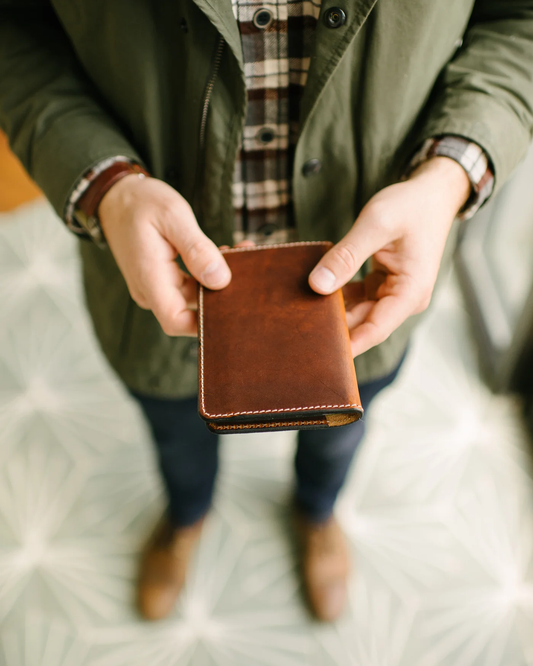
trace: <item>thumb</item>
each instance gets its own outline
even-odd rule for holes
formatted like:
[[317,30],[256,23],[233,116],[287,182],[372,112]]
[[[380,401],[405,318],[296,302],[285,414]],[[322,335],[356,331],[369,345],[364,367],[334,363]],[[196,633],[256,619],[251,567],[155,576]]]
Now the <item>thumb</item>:
[[163,232],[168,241],[175,247],[187,268],[196,280],[206,287],[212,289],[221,289],[228,285],[231,279],[231,272],[224,258],[214,242],[206,236],[200,228],[189,206],[184,206],[171,222],[164,225]]
[[309,277],[309,284],[314,291],[321,294],[330,294],[343,286],[353,278],[365,261],[381,249],[391,241],[390,234],[381,224],[375,223],[374,216],[363,211],[348,234],[325,254],[311,273]]

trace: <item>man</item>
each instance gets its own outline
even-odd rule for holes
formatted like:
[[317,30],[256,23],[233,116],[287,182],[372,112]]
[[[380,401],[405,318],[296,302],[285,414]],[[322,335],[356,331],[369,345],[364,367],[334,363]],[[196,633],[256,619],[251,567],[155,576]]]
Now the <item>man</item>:
[[[152,427],[170,506],[143,555],[138,591],[139,608],[146,618],[162,618],[172,610],[210,503],[217,466],[217,438],[206,430],[196,414],[196,315],[194,309],[196,282],[222,290],[232,278],[217,244],[329,239],[336,243],[309,276],[310,286],[325,295],[347,284],[356,274],[360,282],[346,286],[347,316],[364,406],[394,379],[404,354],[414,315],[427,308],[454,218],[470,216],[508,176],[525,154],[533,128],[533,0],[322,0],[252,0],[141,0],[131,3],[62,0],[4,1],[0,3],[0,123],[20,159],[72,231],[95,242],[80,243],[87,300],[104,353],[140,404]],[[363,430],[361,423],[343,428],[299,433],[294,515],[302,549],[303,578],[310,606],[318,618],[332,621],[344,608],[349,563],[344,537],[331,512]]]

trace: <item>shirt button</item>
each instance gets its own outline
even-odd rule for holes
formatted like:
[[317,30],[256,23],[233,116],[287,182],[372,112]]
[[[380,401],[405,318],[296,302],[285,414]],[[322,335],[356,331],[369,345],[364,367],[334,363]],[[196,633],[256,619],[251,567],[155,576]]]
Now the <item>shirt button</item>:
[[266,144],[271,142],[275,138],[275,134],[273,130],[267,127],[264,127],[259,130],[257,134],[257,138],[260,143]]
[[317,174],[321,171],[322,163],[319,159],[314,158],[305,162],[302,167],[302,174],[306,177]]
[[263,30],[267,28],[271,23],[273,19],[272,13],[268,10],[263,8],[256,11],[253,18],[253,22],[256,27]]
[[346,20],[346,13],[340,8],[336,7],[332,7],[325,11],[324,16],[324,22],[327,27],[335,29],[340,27],[345,24]]
[[263,234],[265,236],[269,236],[271,235],[277,230],[278,226],[274,223],[266,223],[259,228],[259,232]]

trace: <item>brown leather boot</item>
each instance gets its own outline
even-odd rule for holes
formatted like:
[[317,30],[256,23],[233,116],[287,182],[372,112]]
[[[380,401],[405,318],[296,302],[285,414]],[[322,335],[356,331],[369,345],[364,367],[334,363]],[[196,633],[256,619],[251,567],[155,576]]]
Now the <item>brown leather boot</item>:
[[347,583],[350,570],[350,555],[345,537],[339,525],[333,516],[323,523],[313,523],[306,518],[296,509],[293,516],[301,550],[301,566],[303,581],[307,599],[312,613],[320,620],[330,622],[338,618],[345,608],[347,599]]
[[137,606],[144,619],[153,620],[163,619],[173,610],[178,596],[184,584],[187,570],[195,546],[199,539],[204,519],[203,517],[191,526],[176,528],[169,523],[167,518],[163,517],[158,524],[143,553],[141,559],[137,590]]

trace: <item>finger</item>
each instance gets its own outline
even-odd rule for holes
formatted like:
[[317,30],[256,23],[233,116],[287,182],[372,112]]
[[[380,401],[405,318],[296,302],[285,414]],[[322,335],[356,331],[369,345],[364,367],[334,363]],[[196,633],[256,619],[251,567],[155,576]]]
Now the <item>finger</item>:
[[143,239],[145,252],[139,271],[139,281],[142,286],[142,297],[152,311],[167,335],[196,335],[196,314],[188,308],[187,302],[194,280],[183,273],[169,251],[169,246],[166,240],[159,234],[158,230],[152,227],[152,233],[145,234]]
[[224,258],[214,242],[205,235],[198,225],[191,208],[184,202],[180,201],[161,214],[159,222],[163,236],[176,248],[188,270],[203,285],[211,289],[220,289],[228,285],[231,279],[231,272]]
[[197,299],[198,283],[195,279],[190,276],[186,275],[184,278],[183,284],[181,285],[180,290],[184,298],[189,309],[197,309]]
[[397,329],[415,310],[415,300],[408,290],[404,290],[395,294],[390,294],[374,302],[367,315],[362,322],[350,331],[351,348],[353,356],[357,356],[387,339],[393,331]]
[[154,272],[150,279],[145,280],[145,294],[150,303],[150,307],[165,333],[170,336],[181,335],[196,335],[197,330],[196,323],[196,313],[189,309],[185,295],[175,285],[177,276],[174,270],[179,270],[175,264],[164,266]]
[[[249,247],[255,246],[255,242],[254,242],[250,240],[244,240],[237,243],[233,246],[234,248]],[[220,251],[226,251],[231,249],[229,245],[222,245],[218,247]]]
[[383,223],[378,213],[374,211],[374,207],[369,206],[366,210],[364,209],[352,228],[345,237],[325,254],[311,273],[309,277],[309,283],[312,289],[321,294],[329,294],[344,285],[351,280],[367,259],[380,250],[394,239],[394,229]]
[[346,310],[346,320],[348,328],[350,331],[364,322],[372,309],[375,306],[376,302],[367,300],[359,303]]

